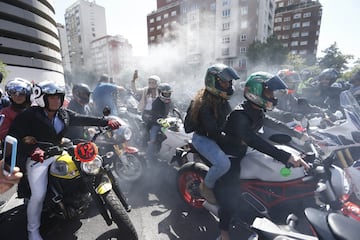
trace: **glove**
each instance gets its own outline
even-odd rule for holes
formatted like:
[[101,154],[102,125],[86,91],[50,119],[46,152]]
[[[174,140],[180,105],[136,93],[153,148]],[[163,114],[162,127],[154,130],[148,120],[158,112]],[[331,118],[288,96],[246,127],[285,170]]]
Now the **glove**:
[[114,129],[118,129],[121,125],[117,120],[109,120],[107,124],[107,126],[114,130]]
[[38,146],[32,153],[30,157],[31,157],[31,159],[38,162],[43,163],[45,157],[43,156],[45,156],[45,152],[41,149]]

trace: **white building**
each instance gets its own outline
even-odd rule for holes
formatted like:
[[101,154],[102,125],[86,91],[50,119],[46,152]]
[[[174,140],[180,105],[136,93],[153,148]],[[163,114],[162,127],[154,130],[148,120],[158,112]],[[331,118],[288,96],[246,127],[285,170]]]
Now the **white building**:
[[65,18],[65,22],[67,38],[69,50],[68,54],[70,58],[71,66],[72,70],[78,70],[91,71],[93,66],[91,55],[91,42],[94,40],[104,36],[107,34],[106,27],[105,8],[96,4],[95,1],[79,0],[66,9]]

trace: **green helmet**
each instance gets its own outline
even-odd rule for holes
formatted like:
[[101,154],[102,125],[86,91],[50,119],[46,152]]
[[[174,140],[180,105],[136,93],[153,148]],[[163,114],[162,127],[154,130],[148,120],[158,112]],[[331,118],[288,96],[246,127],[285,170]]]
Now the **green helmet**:
[[[287,89],[286,85],[280,77],[266,72],[257,72],[250,75],[246,81],[244,92],[244,97],[249,101],[264,109],[268,110],[272,110],[277,104],[277,98],[269,98],[265,97],[264,93],[264,89],[267,88],[271,91],[281,90],[283,89]],[[267,105],[268,101],[272,103],[272,107],[268,107]]]
[[[232,84],[232,80],[238,80],[240,77],[236,72],[235,70],[228,66],[220,63],[212,65],[208,68],[206,74],[205,78],[205,82],[206,90],[210,92],[212,94],[226,99],[230,99],[234,91],[233,88]],[[220,81],[224,81],[229,82],[228,86],[226,89],[224,88],[220,85]]]

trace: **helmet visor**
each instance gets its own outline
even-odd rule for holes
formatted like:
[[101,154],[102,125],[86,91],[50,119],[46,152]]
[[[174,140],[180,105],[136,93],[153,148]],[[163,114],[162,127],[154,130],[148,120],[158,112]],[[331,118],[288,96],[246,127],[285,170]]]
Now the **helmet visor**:
[[220,72],[217,74],[219,78],[223,81],[227,81],[236,80],[240,79],[240,76],[231,68],[226,68],[224,69]]
[[288,88],[284,81],[278,76],[276,75],[265,81],[265,85],[268,89],[272,91],[281,90],[286,90]]

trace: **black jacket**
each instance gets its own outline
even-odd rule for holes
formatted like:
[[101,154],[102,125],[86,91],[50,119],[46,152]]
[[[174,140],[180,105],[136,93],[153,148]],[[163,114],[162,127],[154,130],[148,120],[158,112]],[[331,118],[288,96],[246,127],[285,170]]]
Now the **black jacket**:
[[[57,134],[52,123],[46,115],[44,109],[38,106],[34,106],[27,109],[16,117],[12,123],[8,132],[8,134],[18,139],[18,152],[17,150],[18,159],[26,159],[38,145],[34,144],[34,145],[25,144],[22,140],[25,136],[33,136],[38,141],[49,142],[55,144],[55,145],[60,143],[62,138],[68,129],[69,126],[107,126],[107,120],[100,118],[91,117],[78,114],[70,110],[62,108],[59,109],[57,115],[64,124],[64,129]],[[22,162],[18,164],[24,166]]]
[[152,106],[150,113],[151,116],[149,122],[149,126],[156,125],[158,124],[157,121],[160,118],[165,118],[168,116],[170,109],[172,106],[172,104],[170,103],[165,103],[158,97],[153,101]]
[[195,133],[206,136],[214,140],[219,144],[226,144],[229,140],[222,134],[224,125],[226,118],[231,111],[231,107],[228,101],[224,99],[224,100],[220,101],[218,105],[216,106],[217,116],[215,115],[215,111],[209,103],[206,103],[200,107],[198,117],[198,122],[195,127]]
[[273,157],[285,164],[289,160],[290,154],[272,145],[258,134],[259,129],[265,125],[269,127],[277,129],[278,131],[286,133],[293,136],[300,137],[301,133],[297,133],[281,123],[270,118],[265,117],[265,114],[263,110],[257,110],[251,107],[249,102],[245,101],[241,106],[237,106],[230,114],[225,125],[224,131],[230,138],[235,140],[221,146],[225,153],[233,155],[241,158],[245,156],[248,146]]

